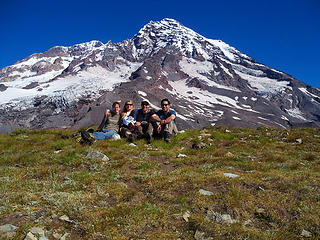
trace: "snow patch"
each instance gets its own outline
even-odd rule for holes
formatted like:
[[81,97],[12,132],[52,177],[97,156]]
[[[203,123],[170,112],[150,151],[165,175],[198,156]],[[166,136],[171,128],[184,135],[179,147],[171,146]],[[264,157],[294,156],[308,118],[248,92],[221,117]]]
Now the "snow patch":
[[[128,62],[127,64],[120,66],[114,71],[109,71],[99,66],[89,68],[85,71],[80,72],[76,75],[71,75],[51,81],[48,85],[48,81],[57,75],[57,71],[53,71],[42,75],[25,79],[21,79],[16,81],[7,83],[8,89],[0,94],[0,104],[8,103],[8,106],[17,107],[22,105],[28,108],[27,103],[32,104],[32,99],[41,96],[46,96],[56,98],[62,98],[69,103],[76,101],[80,98],[90,96],[90,98],[96,98],[100,96],[99,91],[104,90],[112,90],[114,87],[122,82],[126,82],[130,80],[126,76],[134,70],[140,67],[143,63],[132,63]],[[38,82],[39,87],[31,89],[21,89],[32,82]],[[42,87],[42,91],[38,91],[36,90]],[[4,104],[2,107],[7,108]]]
[[[183,57],[179,64],[183,72],[187,73],[191,78],[197,78],[205,83],[209,86],[233,91],[240,92],[240,90],[233,87],[230,87],[219,84],[210,79],[206,76],[204,75],[210,75],[213,71],[213,63],[208,61],[205,61],[201,62],[196,60]],[[229,70],[223,67],[225,66],[222,66],[229,75],[231,73],[227,71]]]
[[283,91],[287,89],[292,89],[289,85],[289,81],[279,81],[265,77],[260,77],[254,76],[240,72],[240,71],[235,70],[236,73],[242,78],[248,81],[249,84],[258,92],[263,94],[268,93],[272,93],[274,94]]
[[223,64],[220,64],[220,66],[223,70],[223,71],[229,75],[229,76],[233,78],[233,75],[229,72],[229,68],[228,70]]
[[142,91],[138,91],[138,95],[139,94],[145,97],[148,95],[146,93]]
[[299,108],[294,108],[292,109],[285,109],[288,114],[292,117],[305,121],[307,121],[307,119],[303,117],[303,113],[301,112]]
[[[256,111],[252,110],[250,106],[248,108],[244,108],[238,105],[236,101],[233,99],[229,97],[212,93],[208,91],[193,87],[188,87],[186,84],[186,80],[181,80],[177,81],[172,81],[168,83],[173,87],[173,90],[165,89],[169,92],[185,99],[192,99],[193,103],[197,103],[202,105],[201,106],[209,105],[213,106],[216,105],[220,105],[237,109],[241,109],[247,111],[251,111],[255,112]],[[186,93],[190,92],[191,90],[192,94]]]
[[256,117],[262,120],[269,121],[271,120],[261,117]]
[[239,113],[233,110],[231,110],[232,113],[239,114]]
[[235,55],[231,52],[233,51],[237,51],[236,49],[227,44],[220,40],[217,40],[207,39],[207,41],[220,49],[226,57],[233,61],[235,61]]
[[310,97],[315,98],[316,98],[320,99],[320,96],[318,96],[309,92],[306,88],[298,88],[299,90]]

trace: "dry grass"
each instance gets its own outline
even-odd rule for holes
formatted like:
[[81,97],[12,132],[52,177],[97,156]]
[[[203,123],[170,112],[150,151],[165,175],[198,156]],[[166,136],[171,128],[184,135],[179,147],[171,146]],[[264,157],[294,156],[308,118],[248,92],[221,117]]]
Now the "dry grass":
[[[95,142],[92,147],[79,145],[69,130],[17,130],[7,135],[0,135],[0,221],[0,225],[10,223],[19,227],[15,239],[21,239],[31,226],[41,226],[47,230],[47,236],[51,239],[54,233],[70,233],[70,239],[193,239],[197,230],[216,239],[301,239],[301,230],[307,230],[312,234],[311,239],[320,239],[320,129],[304,129],[282,130],[270,128],[246,129],[218,127],[210,127],[202,130],[190,130],[177,135],[170,144],[155,140],[149,148],[143,140],[139,140],[136,147],[131,147],[124,140]],[[229,214],[236,222],[232,224],[222,224],[212,220],[205,220],[208,211],[213,211],[223,214]],[[107,162],[85,158],[90,147],[105,154],[111,159]],[[193,149],[191,144],[204,142],[207,147],[200,149]],[[207,196],[199,194],[199,188],[211,191],[213,195]],[[225,177],[223,173],[233,173],[241,176],[233,179]],[[69,223],[57,219],[65,214],[73,221]],[[187,222],[182,216],[187,210],[191,214]],[[185,158],[176,158],[177,153],[186,154]]]

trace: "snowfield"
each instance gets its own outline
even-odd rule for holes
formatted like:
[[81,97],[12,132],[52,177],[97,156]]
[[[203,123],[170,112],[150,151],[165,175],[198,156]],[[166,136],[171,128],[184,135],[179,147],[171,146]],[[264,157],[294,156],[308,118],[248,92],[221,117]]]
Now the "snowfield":
[[[43,75],[38,76],[5,83],[8,88],[5,92],[1,92],[0,99],[0,103],[3,107],[5,103],[10,103],[10,106],[14,106],[18,101],[23,101],[27,104],[28,100],[41,96],[56,97],[64,97],[70,104],[83,96],[91,95],[91,97],[96,98],[100,96],[98,92],[102,90],[106,91],[110,91],[120,83],[129,81],[128,76],[142,65],[141,63],[133,63],[127,62],[127,64],[119,66],[115,71],[108,71],[100,66],[90,67],[85,71],[81,71],[75,75],[69,75],[65,77],[57,79],[53,81],[47,81],[60,74],[56,72],[49,72]],[[40,86],[30,89],[21,89],[32,82],[38,82]]]

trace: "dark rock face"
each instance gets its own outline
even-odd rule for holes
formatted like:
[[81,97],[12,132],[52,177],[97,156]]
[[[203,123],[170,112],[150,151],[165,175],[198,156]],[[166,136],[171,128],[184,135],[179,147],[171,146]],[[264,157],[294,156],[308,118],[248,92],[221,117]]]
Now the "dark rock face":
[[2,84],[0,84],[0,90],[1,92],[5,91],[8,87],[6,85]]
[[36,87],[39,86],[38,82],[31,82],[31,83],[21,89],[31,89]]
[[[138,107],[141,101],[146,99],[155,107],[160,106],[161,98],[169,98],[178,114],[178,128],[198,128],[208,125],[223,125],[244,127],[273,126],[282,128],[307,126],[320,127],[320,90],[305,84],[286,74],[259,63],[220,40],[208,39],[185,27],[173,19],[164,19],[158,22],[151,22],[143,27],[133,38],[119,43],[93,41],[68,47],[54,47],[43,53],[34,54],[10,66],[0,70],[0,91],[5,95],[0,95],[0,132],[7,132],[20,127],[34,128],[69,127],[79,127],[97,124],[101,121],[105,108],[110,107],[112,102],[132,99]],[[19,93],[14,96],[15,89]]]

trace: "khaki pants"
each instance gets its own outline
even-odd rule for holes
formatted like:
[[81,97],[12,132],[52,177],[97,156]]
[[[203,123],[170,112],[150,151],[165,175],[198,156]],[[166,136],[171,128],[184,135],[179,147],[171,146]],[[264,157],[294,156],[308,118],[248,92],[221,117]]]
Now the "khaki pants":
[[[165,134],[169,134],[169,136],[173,136],[177,134],[178,132],[177,126],[176,125],[174,121],[172,121],[164,125],[162,125],[161,130],[161,132],[156,134],[162,137],[163,136],[165,136]],[[159,124],[161,123],[157,122],[157,126],[159,126]],[[160,118],[157,119],[160,120]]]
[[168,134],[172,135],[172,136],[177,134],[178,132],[178,130],[176,125],[173,120],[172,122],[171,120],[171,122],[162,126],[163,132],[167,132]]
[[153,127],[152,123],[148,123],[146,124],[141,124],[140,126],[136,126],[135,130],[137,133],[139,138],[140,137],[144,137],[145,134],[149,134],[151,138],[153,134]]

